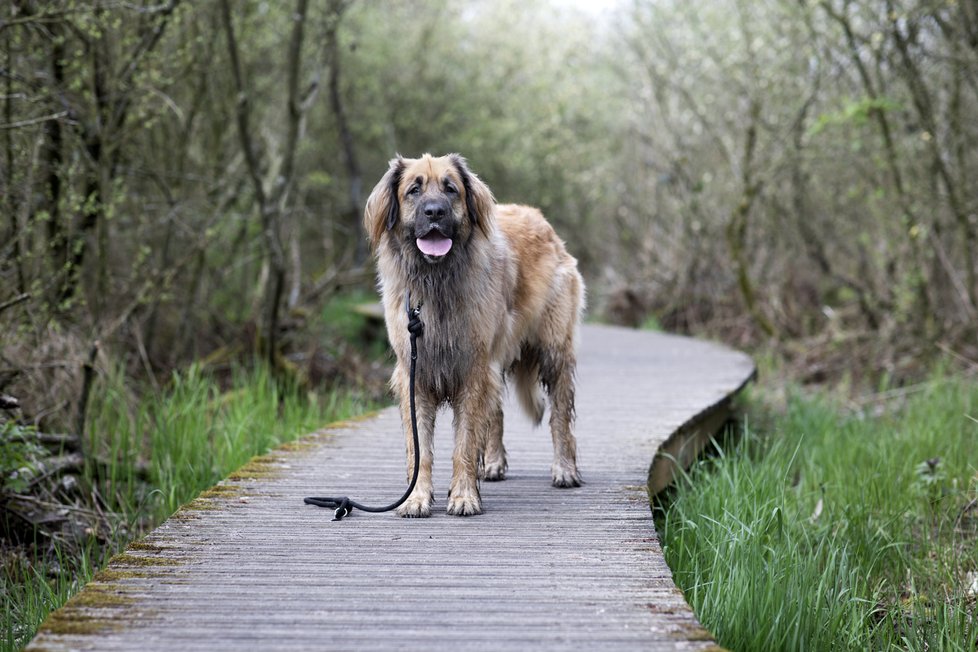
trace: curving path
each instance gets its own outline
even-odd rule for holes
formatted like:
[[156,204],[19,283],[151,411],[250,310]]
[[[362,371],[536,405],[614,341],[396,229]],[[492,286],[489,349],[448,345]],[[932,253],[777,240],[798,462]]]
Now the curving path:
[[[754,374],[753,362],[744,355],[714,344],[676,336],[586,325],[579,356],[578,421],[579,462],[587,484],[579,489],[554,489],[549,484],[551,445],[547,429],[534,429],[513,404],[507,404],[506,437],[510,468],[506,482],[482,484],[485,513],[475,518],[448,517],[443,511],[450,470],[450,414],[440,415],[436,439],[435,482],[440,507],[431,519],[413,520],[359,513],[333,524],[330,511],[302,504],[303,495],[347,494],[370,504],[387,503],[403,491],[403,439],[394,407],[363,420],[332,427],[259,458],[181,510],[142,541],[134,544],[63,608],[52,614],[28,649],[35,650],[675,650],[716,648],[674,585],[657,540],[647,496],[650,464],[661,445],[683,460],[728,416],[730,399]],[[650,480],[656,488],[669,480],[669,464],[660,464]]]

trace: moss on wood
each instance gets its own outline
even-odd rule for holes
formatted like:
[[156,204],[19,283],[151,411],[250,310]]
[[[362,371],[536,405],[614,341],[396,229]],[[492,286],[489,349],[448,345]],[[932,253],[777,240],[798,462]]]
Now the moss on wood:
[[164,566],[173,566],[182,565],[186,560],[181,558],[161,557],[147,557],[134,555],[124,552],[116,555],[111,558],[109,564],[110,567],[114,565],[143,567]]
[[236,496],[241,493],[242,489],[240,485],[227,484],[225,485],[216,485],[202,492],[198,497],[204,499],[211,499],[228,498]]

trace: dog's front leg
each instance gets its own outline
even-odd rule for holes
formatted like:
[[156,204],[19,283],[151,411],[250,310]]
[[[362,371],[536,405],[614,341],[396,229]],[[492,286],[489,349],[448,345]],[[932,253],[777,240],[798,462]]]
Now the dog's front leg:
[[486,369],[486,373],[472,372],[469,377],[470,384],[458,399],[453,400],[455,440],[453,456],[453,470],[447,509],[448,514],[463,516],[482,514],[482,508],[478,480],[479,465],[500,399],[501,386],[498,380],[499,374]]
[[[418,428],[420,460],[418,480],[413,491],[406,501],[397,510],[397,514],[403,517],[429,517],[434,499],[432,477],[434,424],[437,406],[425,392],[416,392],[416,413]],[[398,365],[394,379],[394,387],[400,398],[401,418],[406,437],[407,463],[407,481],[409,484],[413,475],[415,454],[410,412],[409,381]]]
[[447,512],[453,515],[464,516],[481,514],[482,510],[478,482],[478,475],[479,458],[481,450],[478,433],[480,428],[486,428],[486,419],[478,398],[470,394],[458,402],[454,407],[455,416],[454,420],[455,440],[454,444],[452,477],[449,489]]

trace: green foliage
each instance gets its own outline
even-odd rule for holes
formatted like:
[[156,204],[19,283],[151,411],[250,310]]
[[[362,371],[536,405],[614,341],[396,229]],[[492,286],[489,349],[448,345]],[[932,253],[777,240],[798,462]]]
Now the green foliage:
[[903,107],[900,103],[890,98],[882,97],[878,98],[864,98],[846,102],[840,111],[822,113],[815,120],[809,130],[809,136],[817,135],[827,128],[833,126],[842,126],[846,125],[863,126],[867,123],[872,115],[876,113],[900,111]]
[[[972,583],[978,565],[978,519],[973,502],[978,496],[978,425],[968,418],[978,410],[978,385],[967,380],[935,380],[898,410],[875,418],[867,414],[840,415],[839,407],[823,399],[791,397],[786,413],[764,418],[764,425],[745,429],[741,440],[695,466],[659,519],[665,553],[676,580],[703,623],[730,649],[820,650],[825,649],[926,649],[972,650],[978,641]],[[758,413],[756,401],[748,412]]]
[[[379,297],[374,290],[356,290],[354,291],[335,295],[325,302],[320,318],[323,328],[324,340],[328,345],[338,348],[355,348],[363,353],[371,360],[386,360],[390,355],[383,320],[371,312],[375,308],[380,308]],[[336,352],[341,355],[345,352],[341,350]]]
[[650,315],[646,317],[642,324],[640,328],[643,330],[647,330],[651,331],[660,332],[664,330],[658,318],[654,315]]
[[[507,0],[489,3],[426,2],[359,3],[345,19],[344,41],[352,47],[343,57],[347,97],[360,108],[353,126],[364,157],[367,186],[377,181],[395,151],[407,156],[459,152],[468,158],[474,170],[489,183],[500,201],[525,203],[541,207],[582,257],[593,229],[602,230],[589,210],[611,198],[605,183],[611,164],[607,154],[622,143],[622,124],[616,124],[624,98],[607,89],[615,86],[610,53],[597,46],[599,28],[585,15],[565,7],[557,12],[548,2]],[[326,115],[312,124],[330,126],[331,116]],[[336,138],[330,133],[322,133],[322,140]]]
[[379,295],[373,290],[356,290],[354,291],[335,295],[325,302],[320,317],[326,331],[330,335],[342,341],[351,342],[357,341],[368,327],[369,317],[358,309],[369,304],[379,304]]

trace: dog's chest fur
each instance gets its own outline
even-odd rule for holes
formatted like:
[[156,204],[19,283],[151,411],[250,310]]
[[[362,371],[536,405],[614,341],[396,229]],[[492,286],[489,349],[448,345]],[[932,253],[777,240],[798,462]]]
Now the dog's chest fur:
[[[465,258],[434,265],[409,263],[402,258],[399,263],[413,265],[409,273],[381,275],[385,280],[382,289],[389,330],[399,362],[404,365],[409,364],[409,338],[396,336],[399,328],[406,332],[407,319],[403,303],[405,289],[410,289],[412,304],[422,303],[421,317],[424,324],[424,336],[418,340],[418,358],[416,368],[416,387],[437,401],[451,401],[465,391],[465,380],[471,376],[473,366],[487,366],[499,373],[509,361],[507,351],[518,351],[518,345],[510,342],[514,319],[504,297],[511,296],[514,279],[511,262],[502,247],[490,246],[483,249],[473,248]],[[407,286],[392,279],[411,279]]]

